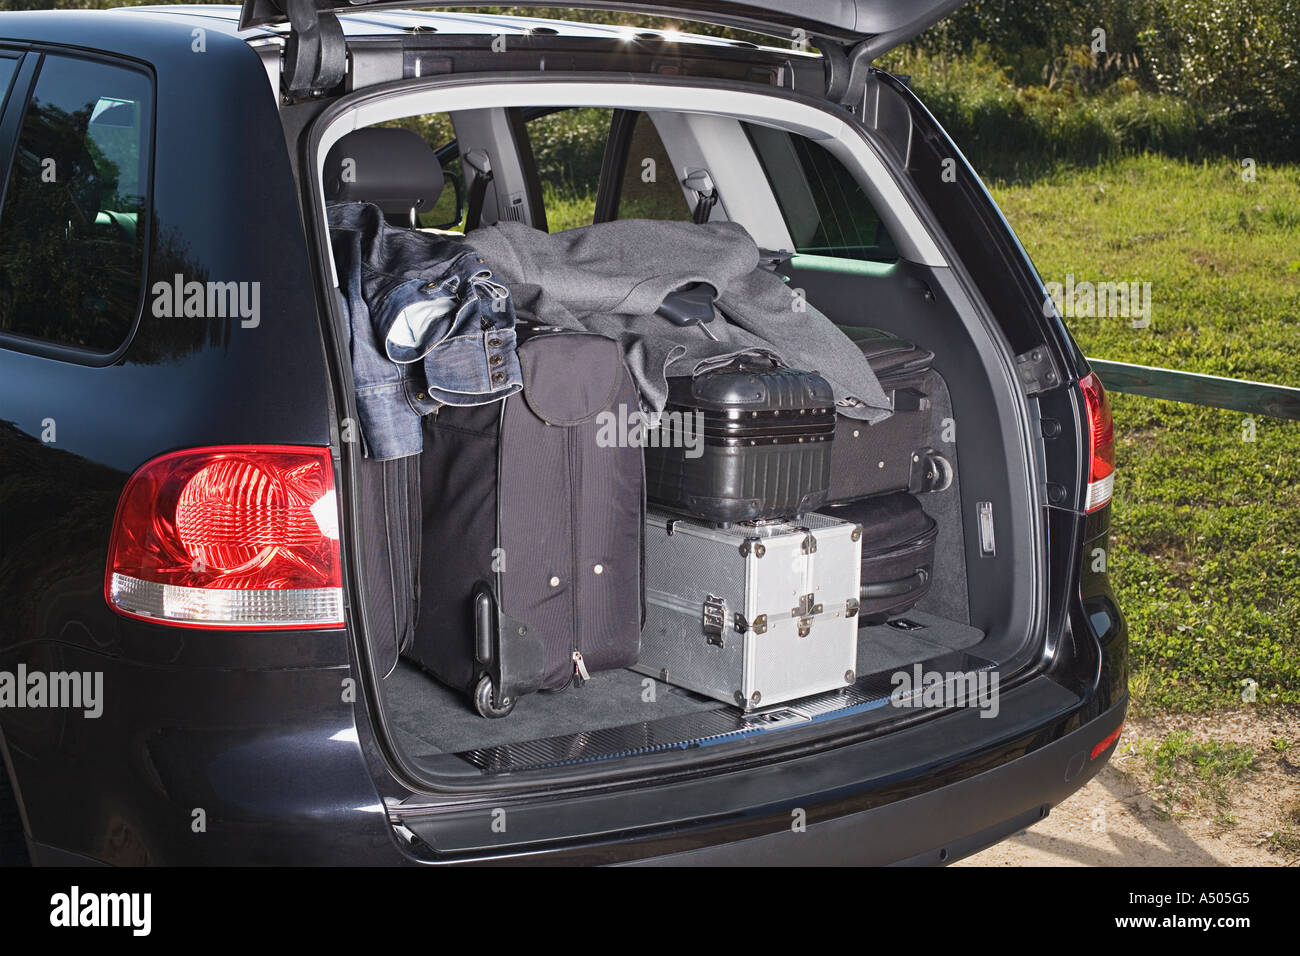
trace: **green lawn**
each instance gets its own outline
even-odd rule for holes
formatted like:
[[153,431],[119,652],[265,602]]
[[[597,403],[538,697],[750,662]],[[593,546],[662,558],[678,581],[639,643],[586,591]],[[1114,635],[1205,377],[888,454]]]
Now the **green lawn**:
[[[1147,708],[1202,709],[1242,703],[1243,682],[1254,681],[1258,703],[1300,703],[1300,423],[1258,417],[1252,437],[1244,414],[1111,393],[1119,437],[1111,574],[1132,632],[1135,696]],[[994,185],[993,192],[1046,280],[1151,282],[1151,327],[1135,330],[1125,318],[1067,318],[1085,353],[1093,357],[1300,386],[1300,167],[1258,167],[1255,182],[1244,182],[1233,161],[1202,165],[1142,156],[1084,169],[1057,172],[1030,184]]]

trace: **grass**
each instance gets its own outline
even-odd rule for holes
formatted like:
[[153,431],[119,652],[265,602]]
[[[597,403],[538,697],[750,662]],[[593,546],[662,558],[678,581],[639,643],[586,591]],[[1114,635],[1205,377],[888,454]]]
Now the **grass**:
[[543,203],[546,213],[548,231],[553,234],[573,228],[592,224],[595,208],[596,198],[594,194],[586,195],[568,188],[558,187],[548,180],[542,183]]
[[[592,224],[596,202],[595,196],[566,184],[558,186],[548,180],[542,184],[544,206],[546,210],[548,231],[554,233]],[[674,186],[671,194],[636,197],[623,196],[619,208],[619,218],[633,218],[690,221],[689,210],[679,191]]]
[[1217,823],[1227,829],[1238,823],[1232,811],[1231,786],[1256,769],[1254,751],[1251,747],[1229,742],[1195,740],[1187,731],[1175,731],[1159,742],[1147,740],[1138,742],[1137,752],[1145,761],[1147,773],[1155,786],[1151,794],[1161,812],[1169,816],[1182,816],[1198,810],[1210,809]]
[[[1300,703],[1300,424],[1237,413],[1111,393],[1119,438],[1110,574],[1131,629],[1134,698],[1152,709],[1205,710],[1253,699],[1257,704]],[[1092,168],[1056,170],[1031,183],[993,184],[993,192],[1046,280],[1149,281],[1152,285],[1151,327],[1134,330],[1124,318],[1067,319],[1085,354],[1101,358],[1285,384],[1300,384],[1300,168],[1258,166],[1255,182],[1244,182],[1234,160],[1194,163],[1144,156],[1112,160]]]
[[1300,802],[1292,801],[1281,810],[1278,824],[1272,831],[1268,832],[1266,838],[1273,849],[1293,857],[1300,856]]

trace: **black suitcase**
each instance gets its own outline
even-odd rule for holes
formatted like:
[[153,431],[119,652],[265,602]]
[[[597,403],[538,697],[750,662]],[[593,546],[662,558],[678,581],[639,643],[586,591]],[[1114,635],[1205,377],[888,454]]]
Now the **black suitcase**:
[[859,627],[880,623],[915,606],[928,592],[932,577],[938,529],[936,522],[925,513],[915,496],[902,492],[825,507],[820,513],[860,525],[862,529]]
[[[770,358],[746,355],[717,368],[668,380],[668,399],[662,424],[645,449],[647,496],[654,504],[718,524],[790,517],[816,509],[827,500],[831,470],[831,447],[835,434],[835,402],[830,384],[818,373],[778,367]],[[702,418],[702,435],[693,425]]]
[[933,397],[944,385],[932,366],[934,354],[906,340],[872,329],[841,327],[866,356],[893,408],[893,414],[874,425],[842,416],[837,421],[828,501],[846,501],[886,492],[907,491],[914,493],[945,490],[951,483],[953,472],[949,460],[935,450],[940,424],[933,417]]
[[617,417],[619,406],[637,409],[637,393],[616,342],[592,333],[551,330],[531,332],[521,326],[519,352],[524,390],[500,402],[465,408],[446,406],[425,419],[421,460],[422,534],[420,609],[407,655],[444,683],[472,694],[476,708],[484,717],[505,717],[521,694],[581,681],[594,671],[628,666],[636,662],[644,613],[643,538],[644,506],[643,466],[640,448],[597,441],[605,412]]

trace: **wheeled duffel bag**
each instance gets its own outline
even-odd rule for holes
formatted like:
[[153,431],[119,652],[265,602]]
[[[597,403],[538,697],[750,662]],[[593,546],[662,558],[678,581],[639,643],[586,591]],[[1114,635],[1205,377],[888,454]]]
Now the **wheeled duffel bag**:
[[424,420],[424,448],[421,458],[422,535],[420,608],[408,656],[447,685],[468,691],[483,716],[505,716],[521,694],[583,681],[593,672],[632,665],[637,659],[644,606],[642,558],[644,495],[641,449],[598,441],[603,413],[618,414],[619,406],[637,409],[637,394],[616,342],[592,333],[551,330],[532,332],[520,326],[518,351],[523,377],[523,391],[500,402],[472,407],[445,406]]

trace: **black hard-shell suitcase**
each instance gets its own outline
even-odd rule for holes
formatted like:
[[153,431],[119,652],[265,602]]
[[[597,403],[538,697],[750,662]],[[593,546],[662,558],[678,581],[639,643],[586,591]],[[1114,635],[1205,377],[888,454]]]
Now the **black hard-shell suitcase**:
[[[835,434],[835,402],[830,384],[818,373],[778,367],[771,359],[757,355],[740,357],[727,364],[686,377],[670,377],[663,424],[645,450],[648,499],[654,504],[718,524],[763,519],[786,518],[817,509],[827,498],[831,471],[831,447]],[[702,434],[695,430],[695,423],[702,420]]]
[[841,327],[866,356],[894,410],[890,416],[872,425],[842,416],[837,421],[828,501],[845,501],[893,491],[925,492],[945,490],[951,483],[953,472],[948,459],[937,451],[940,423],[934,420],[933,399],[938,390],[945,387],[932,365],[934,354],[906,340],[878,330]]
[[637,660],[644,613],[643,538],[644,488],[640,448],[597,440],[606,412],[617,417],[620,405],[635,410],[639,399],[616,342],[595,334],[554,330],[532,332],[521,327],[518,353],[523,374],[523,391],[500,402],[465,408],[447,406],[425,419],[421,461],[422,535],[420,608],[408,656],[447,685],[470,692],[482,716],[505,716],[521,694],[580,681],[598,670],[629,666]]
[[915,606],[928,592],[932,578],[938,526],[912,494],[901,492],[823,508],[820,513],[862,526],[859,626],[878,624]]

